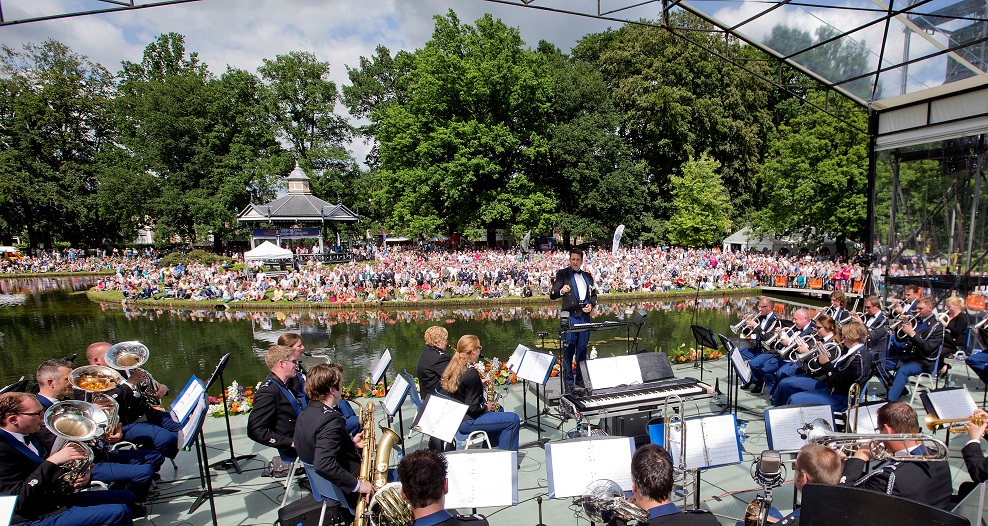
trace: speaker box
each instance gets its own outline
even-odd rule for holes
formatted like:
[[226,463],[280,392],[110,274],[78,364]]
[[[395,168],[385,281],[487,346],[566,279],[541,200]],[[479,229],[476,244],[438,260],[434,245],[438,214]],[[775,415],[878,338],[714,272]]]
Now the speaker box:
[[[279,518],[277,523],[281,526],[318,526],[322,505],[322,503],[316,501],[311,495],[307,496],[286,505],[278,510]],[[341,511],[339,504],[331,500],[327,503],[324,526],[347,526],[350,522]]]

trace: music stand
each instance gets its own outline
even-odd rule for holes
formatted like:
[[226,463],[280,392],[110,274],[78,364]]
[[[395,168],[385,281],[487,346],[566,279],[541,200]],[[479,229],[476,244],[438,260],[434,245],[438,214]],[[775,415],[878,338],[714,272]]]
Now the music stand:
[[[386,394],[388,391],[388,383],[386,375],[386,371],[393,361],[392,355],[390,349],[386,348],[378,360],[371,374],[370,383],[372,386],[383,381],[384,391]],[[397,410],[398,419],[402,436],[404,436],[403,427],[403,417],[401,405],[398,405]],[[389,427],[392,423],[393,415],[389,415]]]
[[703,382],[703,376],[704,366],[703,368],[704,355],[703,348],[705,347],[716,351],[718,347],[714,331],[707,327],[693,324],[690,326],[696,344],[699,356],[699,360],[694,363],[694,368],[699,367],[700,371],[700,376],[699,380]]
[[738,404],[739,399],[740,387],[739,376],[740,372],[735,365],[731,356],[737,348],[725,335],[721,334],[718,336],[725,349],[729,364],[728,373],[728,401],[726,406],[722,409],[721,415],[732,411],[736,417],[738,411],[743,411],[753,415],[759,415],[759,413]]
[[404,432],[403,423],[401,417],[401,408],[410,390],[415,388],[402,375],[398,375],[390,390],[386,391],[385,399],[380,403],[387,416],[389,427],[393,424],[394,416],[397,412],[399,416],[400,436],[405,437]]
[[[515,352],[521,352],[521,356],[515,365],[514,373],[523,380],[523,410],[525,417],[525,421],[522,425],[528,427],[533,427],[528,421],[527,410],[527,383],[530,381],[537,386],[543,388],[548,380],[556,360],[554,355],[547,353],[539,353],[519,345]],[[536,423],[534,428],[537,432],[537,440],[518,446],[522,449],[535,445],[543,448],[547,440],[542,437],[540,397],[536,393]]]
[[256,454],[243,455],[238,457],[235,453],[233,444],[231,427],[229,419],[229,407],[228,403],[225,383],[223,379],[223,372],[232,354],[227,352],[219,361],[213,373],[205,385],[206,392],[219,380],[222,389],[221,398],[224,408],[224,417],[230,453],[230,458],[216,463],[210,467],[217,469],[222,469],[227,470],[233,467],[239,475],[244,472],[239,463],[240,460],[250,460],[256,457]]
[[[219,488],[214,489],[212,485],[208,455],[203,428],[208,406],[208,401],[204,392],[198,406],[193,412],[186,424],[180,432],[180,438],[184,438],[183,449],[188,449],[193,441],[195,443],[197,459],[200,475],[201,489],[190,492],[186,496],[196,496],[195,500],[189,509],[188,514],[194,513],[205,501],[209,500],[212,522],[213,526],[218,526],[214,496],[218,495],[236,493],[237,489]],[[191,433],[186,432],[191,429]]]
[[803,526],[831,526],[835,524],[866,524],[870,526],[900,526],[904,524],[926,524],[942,526],[968,526],[968,519],[937,508],[902,498],[864,489],[837,485],[806,484],[802,489],[803,497],[799,523]]

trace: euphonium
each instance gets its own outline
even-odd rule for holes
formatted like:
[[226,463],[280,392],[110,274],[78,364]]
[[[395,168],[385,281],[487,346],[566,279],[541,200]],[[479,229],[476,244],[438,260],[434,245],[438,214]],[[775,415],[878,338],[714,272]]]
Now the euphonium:
[[94,454],[92,448],[87,443],[106,432],[107,418],[106,413],[98,407],[87,402],[75,400],[58,401],[46,410],[44,417],[44,422],[46,426],[57,438],[52,450],[57,451],[64,447],[77,447],[82,449],[86,456],[85,458],[69,462],[61,466],[68,470],[61,478],[66,484],[73,484],[77,478],[87,471],[94,461]]
[[613,481],[605,479],[601,479],[591,483],[582,496],[574,500],[574,504],[579,505],[589,520],[598,523],[608,523],[615,518],[620,518],[626,521],[634,520],[645,524],[648,520],[648,512],[624,497],[624,493],[618,484]]
[[137,382],[135,386],[151,407],[161,403],[157,396],[158,384],[147,370],[140,368],[149,358],[150,352],[147,346],[137,341],[127,341],[115,344],[108,349],[104,357],[104,362],[111,368],[128,371],[128,375],[137,377]]
[[[935,462],[947,460],[948,450],[945,443],[931,436],[918,433],[872,434],[837,433],[832,431],[830,424],[820,418],[798,429],[799,434],[809,442],[821,444],[842,452],[849,456],[860,447],[866,446],[870,448],[875,460],[884,461],[917,462]],[[924,453],[920,455],[911,455],[897,456],[885,446],[882,442],[921,442],[924,446]]]
[[401,493],[402,486],[400,482],[392,482],[385,485],[374,494],[368,507],[369,521],[372,526],[410,526],[414,521],[410,505],[403,497]]

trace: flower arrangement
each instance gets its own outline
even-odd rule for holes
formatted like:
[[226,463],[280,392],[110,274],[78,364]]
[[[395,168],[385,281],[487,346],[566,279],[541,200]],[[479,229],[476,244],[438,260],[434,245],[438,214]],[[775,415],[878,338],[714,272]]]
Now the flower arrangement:
[[227,405],[223,406],[223,401],[221,397],[208,396],[209,406],[207,410],[210,415],[217,418],[223,417],[229,409],[229,414],[245,414],[250,412],[253,405],[254,391],[257,386],[251,386],[243,387],[235,379],[226,390]]
[[[666,352],[669,359],[670,363],[684,363],[696,361],[700,359],[700,353],[696,348],[692,347],[687,348],[686,344],[682,343],[679,347],[674,348]],[[702,348],[702,355],[704,360],[716,360],[722,356],[722,352],[716,349]],[[660,346],[656,352],[663,352]]]
[[517,382],[517,377],[515,373],[508,369],[505,363],[497,362],[499,363],[498,370],[491,372],[492,362],[497,360],[493,360],[482,363],[488,376],[494,381],[495,385],[513,384]]

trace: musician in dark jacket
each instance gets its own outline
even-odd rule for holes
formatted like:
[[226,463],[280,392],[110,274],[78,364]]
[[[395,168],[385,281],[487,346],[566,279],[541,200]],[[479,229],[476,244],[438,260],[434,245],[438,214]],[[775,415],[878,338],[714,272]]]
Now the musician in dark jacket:
[[440,326],[431,326],[424,333],[425,346],[418,361],[416,372],[419,382],[419,393],[423,399],[430,394],[435,394],[440,385],[442,375],[450,361],[450,356],[446,351],[448,343],[448,331]]
[[480,515],[458,516],[445,510],[445,496],[448,492],[447,461],[441,453],[430,450],[419,450],[403,457],[397,468],[399,478],[402,482],[402,494],[411,506],[414,521],[413,526],[487,526],[488,520]]
[[893,336],[891,347],[899,351],[897,365],[893,366],[892,359],[886,360],[886,370],[896,370],[888,394],[888,401],[899,400],[910,378],[921,373],[933,373],[935,364],[938,358],[944,337],[944,327],[936,318],[933,312],[935,301],[932,296],[924,296],[916,300],[915,306],[917,314],[915,328],[908,322],[901,323],[900,330],[907,337],[901,341],[897,336]]
[[945,359],[959,351],[967,353],[967,343],[968,329],[970,325],[970,318],[964,310],[964,300],[957,296],[951,296],[944,301],[947,321],[945,328],[941,356],[941,374],[945,374],[949,367]]
[[[570,266],[557,271],[550,292],[550,299],[562,299],[561,310],[569,312],[570,324],[590,323],[590,315],[597,303],[597,294],[594,284],[594,280],[590,273],[582,270],[584,251],[577,249],[571,249],[569,255]],[[565,337],[566,346],[563,351],[562,363],[560,367],[564,384],[571,388],[574,383],[571,373],[572,361],[576,357],[576,382],[582,384],[582,373],[579,364],[586,360],[587,346],[589,339],[589,331],[570,332]]]
[[[867,463],[873,460],[871,449],[867,446],[858,449],[854,456],[846,459],[841,484],[852,486],[897,496],[942,509],[949,509],[952,491],[950,469],[946,462],[918,462],[902,461],[882,462],[869,471]],[[920,433],[916,411],[903,402],[890,402],[879,409],[877,421],[880,434]],[[899,455],[923,455],[928,449],[919,441],[885,440],[883,444],[889,452]]]
[[342,398],[342,367],[338,364],[318,364],[309,370],[306,382],[306,393],[310,402],[299,417],[294,434],[296,448],[300,459],[307,464],[311,464],[318,475],[333,483],[346,493],[351,506],[355,506],[358,493],[369,496],[374,493],[374,486],[370,482],[358,480],[363,448],[363,432],[352,438],[346,431],[344,418],[336,408]]
[[474,365],[478,360],[482,348],[478,337],[474,335],[464,335],[458,340],[456,351],[442,377],[442,392],[454,399],[469,406],[458,431],[465,435],[475,431],[486,431],[493,445],[503,450],[518,451],[520,420],[516,413],[496,410],[495,402],[486,400],[484,382]]
[[979,484],[988,480],[988,459],[983,455],[982,448],[980,443],[988,427],[988,412],[978,408],[972,415],[970,421],[965,424],[969,439],[962,449],[965,466],[972,481],[961,482],[955,501],[959,502]]
[[791,394],[785,404],[831,405],[834,409],[847,407],[849,390],[855,383],[863,383],[865,378],[870,378],[871,372],[870,354],[866,352],[864,343],[867,337],[867,330],[861,322],[848,322],[843,329],[844,339],[842,343],[845,349],[838,359],[832,359],[827,352],[822,353],[818,359],[820,367],[819,373],[806,379],[817,383],[815,387]]
[[634,453],[631,466],[632,488],[634,503],[648,512],[648,526],[675,525],[717,526],[719,522],[715,516],[706,510],[691,510],[683,513],[670,499],[673,486],[673,468],[671,456],[664,448],[655,444],[649,444],[640,448]]
[[271,372],[256,390],[252,410],[249,415],[247,425],[247,434],[249,438],[258,443],[278,449],[282,461],[291,462],[298,456],[293,444],[297,418],[302,412],[308,400],[305,395],[285,383],[296,376],[297,364],[292,358],[294,352],[291,347],[275,345],[270,347],[265,357],[265,362]]
[[70,445],[51,453],[35,435],[43,428],[44,409],[33,394],[12,392],[0,395],[0,494],[17,496],[12,523],[16,524],[31,521],[30,524],[42,526],[55,525],[77,526],[97,524],[120,526],[132,524],[132,515],[128,506],[134,502],[134,495],[127,491],[100,491],[77,493],[72,491],[89,484],[89,473],[83,473],[72,483],[61,480],[67,472],[66,463],[85,458],[82,449]]

